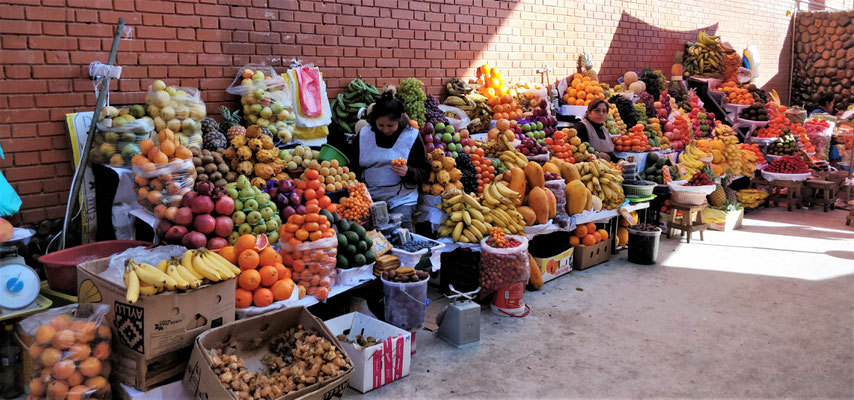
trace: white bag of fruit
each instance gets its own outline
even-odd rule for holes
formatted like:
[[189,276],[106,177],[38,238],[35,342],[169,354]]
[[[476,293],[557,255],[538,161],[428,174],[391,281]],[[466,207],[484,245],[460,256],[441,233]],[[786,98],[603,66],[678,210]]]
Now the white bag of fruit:
[[161,80],[155,80],[150,87],[145,99],[149,116],[153,118],[155,129],[158,133],[166,129],[171,130],[175,135],[177,143],[188,147],[197,147],[201,148],[202,142],[201,120],[207,115],[205,105],[200,96],[200,92],[194,88],[168,86]]
[[225,89],[228,93],[241,96],[244,118],[252,124],[256,124],[267,129],[285,143],[291,140],[294,128],[293,102],[288,79],[278,74],[272,67],[261,64],[247,64],[240,69],[231,85]]

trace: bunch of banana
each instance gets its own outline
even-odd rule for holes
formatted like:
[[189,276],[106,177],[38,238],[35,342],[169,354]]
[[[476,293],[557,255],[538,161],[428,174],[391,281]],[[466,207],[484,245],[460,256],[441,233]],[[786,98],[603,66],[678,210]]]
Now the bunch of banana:
[[603,208],[610,209],[615,209],[619,207],[623,204],[625,197],[622,186],[623,178],[622,171],[612,168],[611,164],[601,159],[591,161],[573,164],[581,176],[581,181],[592,194],[600,198],[603,204]]
[[725,48],[721,45],[719,36],[713,36],[707,35],[705,31],[698,32],[698,41],[695,43],[686,43],[686,48],[683,59],[684,72],[689,75],[721,78],[725,55]]
[[484,96],[478,93],[468,84],[457,78],[452,78],[445,86],[449,96],[443,101],[443,104],[459,108],[465,112],[471,121],[467,128],[471,132],[476,132],[488,129],[490,122],[492,113],[487,103],[488,99]]
[[723,136],[719,139],[724,143],[725,147],[724,154],[730,169],[735,172],[741,172],[743,167],[742,154],[741,148],[740,148],[737,136],[733,135],[729,136]]
[[506,233],[511,234],[523,232],[525,224],[524,217],[515,209],[523,203],[523,197],[518,193],[512,190],[502,182],[494,181],[484,187],[483,196],[483,204],[489,209],[486,214],[487,220],[495,226],[503,229]]
[[448,215],[438,230],[439,236],[446,237],[451,237],[455,242],[472,243],[478,243],[483,237],[487,235],[492,226],[489,221],[491,219],[485,215],[489,210],[481,205],[475,198],[468,194],[463,193],[459,193],[449,197],[443,196],[443,201],[436,206]]
[[[518,167],[523,169],[527,166],[528,162],[527,158],[516,150],[504,150],[499,157],[502,164],[507,169],[511,169],[514,167]],[[499,135],[499,140],[506,140],[503,135]]]
[[332,117],[333,123],[338,125],[344,131],[350,133],[355,133],[355,126],[358,121],[357,113],[361,108],[366,107],[380,98],[380,92],[376,87],[361,80],[361,77],[351,81],[348,85],[348,89],[347,93],[339,93],[337,97],[331,102]]
[[742,165],[742,169],[741,174],[745,176],[752,176],[755,171],[757,158],[756,153],[750,150],[745,149],[741,149]]
[[126,300],[131,304],[137,302],[140,294],[153,295],[165,291],[185,290],[198,288],[203,284],[205,279],[215,282],[236,277],[240,270],[221,256],[211,251],[204,249],[186,251],[180,260],[176,257],[160,261],[156,267],[146,263],[140,263],[133,259],[127,259],[123,278],[127,289],[126,294]]
[[740,204],[745,207],[750,208],[755,208],[762,204],[768,196],[768,193],[762,190],[756,189],[744,189],[736,192],[737,199]]
[[695,174],[704,166],[704,162],[699,159],[702,158],[706,158],[713,155],[700,150],[693,142],[686,146],[684,150],[679,157],[679,162],[685,170],[685,171],[689,176],[693,176]]

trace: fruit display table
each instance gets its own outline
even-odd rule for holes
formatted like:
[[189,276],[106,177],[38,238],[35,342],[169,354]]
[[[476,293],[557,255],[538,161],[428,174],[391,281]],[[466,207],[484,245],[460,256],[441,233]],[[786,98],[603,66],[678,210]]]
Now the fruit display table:
[[[681,230],[681,235],[687,235],[687,243],[690,243],[693,232],[698,231],[700,234],[700,240],[704,240],[703,232],[707,229],[707,224],[704,222],[703,211],[708,207],[708,202],[701,205],[684,205],[670,201],[671,215],[671,219],[668,223],[668,238],[671,238],[675,229]],[[681,219],[678,219],[677,211],[682,211]],[[696,212],[696,218],[691,217]]]

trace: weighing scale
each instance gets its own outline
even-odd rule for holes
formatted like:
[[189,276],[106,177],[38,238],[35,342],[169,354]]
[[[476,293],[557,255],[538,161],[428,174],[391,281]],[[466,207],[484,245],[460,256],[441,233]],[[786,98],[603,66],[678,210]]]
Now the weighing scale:
[[18,254],[18,250],[28,244],[35,231],[24,228],[15,228],[11,240],[0,242],[0,321],[23,316],[45,309],[52,304],[50,300],[40,295],[40,280],[36,271],[26,265],[24,258]]
[[454,294],[446,297],[454,301],[447,305],[437,316],[437,324],[439,327],[437,334],[443,340],[459,348],[466,348],[476,346],[480,344],[480,319],[481,307],[473,301],[474,295],[478,293],[481,288],[465,293],[456,290],[453,285],[449,285],[449,290]]

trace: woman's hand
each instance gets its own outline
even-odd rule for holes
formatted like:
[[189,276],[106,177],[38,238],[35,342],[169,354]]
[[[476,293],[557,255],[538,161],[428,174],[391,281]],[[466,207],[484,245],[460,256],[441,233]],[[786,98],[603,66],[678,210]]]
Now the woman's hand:
[[393,172],[397,175],[401,177],[405,176],[406,172],[408,171],[408,167],[405,165],[392,165],[391,168]]

